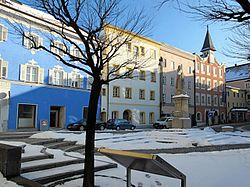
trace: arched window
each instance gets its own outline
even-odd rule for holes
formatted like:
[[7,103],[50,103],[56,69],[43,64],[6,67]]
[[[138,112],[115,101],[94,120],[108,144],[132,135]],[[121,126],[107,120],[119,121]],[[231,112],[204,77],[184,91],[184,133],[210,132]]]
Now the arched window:
[[198,112],[196,114],[196,119],[197,121],[201,121],[201,114],[202,113]]

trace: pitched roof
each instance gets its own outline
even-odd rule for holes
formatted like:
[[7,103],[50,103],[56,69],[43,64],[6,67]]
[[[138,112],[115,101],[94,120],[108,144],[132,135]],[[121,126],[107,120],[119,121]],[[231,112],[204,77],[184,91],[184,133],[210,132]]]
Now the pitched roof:
[[209,31],[208,26],[207,27],[207,31],[203,45],[202,50],[201,48],[201,52],[208,50],[211,50],[216,51],[216,50],[212,41]]
[[246,63],[248,64],[244,64],[231,67],[226,68],[226,78],[225,76],[226,82],[236,81],[238,80],[249,79],[250,77],[249,69],[250,63]]

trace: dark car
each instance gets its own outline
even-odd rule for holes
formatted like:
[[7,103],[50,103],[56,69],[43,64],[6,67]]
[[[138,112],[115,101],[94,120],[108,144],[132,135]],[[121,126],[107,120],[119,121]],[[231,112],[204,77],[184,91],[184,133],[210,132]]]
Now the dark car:
[[107,121],[107,125],[106,128],[109,129],[114,129],[118,130],[123,129],[129,129],[133,130],[137,127],[134,125],[129,121],[125,119],[111,119]]
[[[86,130],[86,124],[87,126],[86,120],[82,119],[76,122],[71,123],[67,125],[67,129],[70,130],[77,130],[82,131]],[[106,123],[99,120],[96,121],[95,129],[98,130],[104,130],[106,127]]]

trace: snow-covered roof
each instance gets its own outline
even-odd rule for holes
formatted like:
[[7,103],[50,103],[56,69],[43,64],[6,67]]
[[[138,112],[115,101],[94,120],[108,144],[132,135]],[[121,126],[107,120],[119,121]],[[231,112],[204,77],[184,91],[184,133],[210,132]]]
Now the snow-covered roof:
[[244,65],[240,65],[232,67],[226,68],[226,82],[238,80],[246,79],[250,78],[249,67],[250,64],[242,64]]

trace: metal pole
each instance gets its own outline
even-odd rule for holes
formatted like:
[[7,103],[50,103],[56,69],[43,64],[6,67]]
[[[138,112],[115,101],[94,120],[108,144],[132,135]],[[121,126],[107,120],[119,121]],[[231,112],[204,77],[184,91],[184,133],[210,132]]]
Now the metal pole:
[[131,187],[131,169],[129,168],[127,168],[127,187]]
[[194,82],[193,87],[194,85],[194,115],[193,120],[194,118],[194,122],[193,126],[197,126],[196,115],[196,62],[197,61],[193,60],[194,66],[193,74]]
[[186,178],[182,179],[181,180],[181,187],[186,187]]

